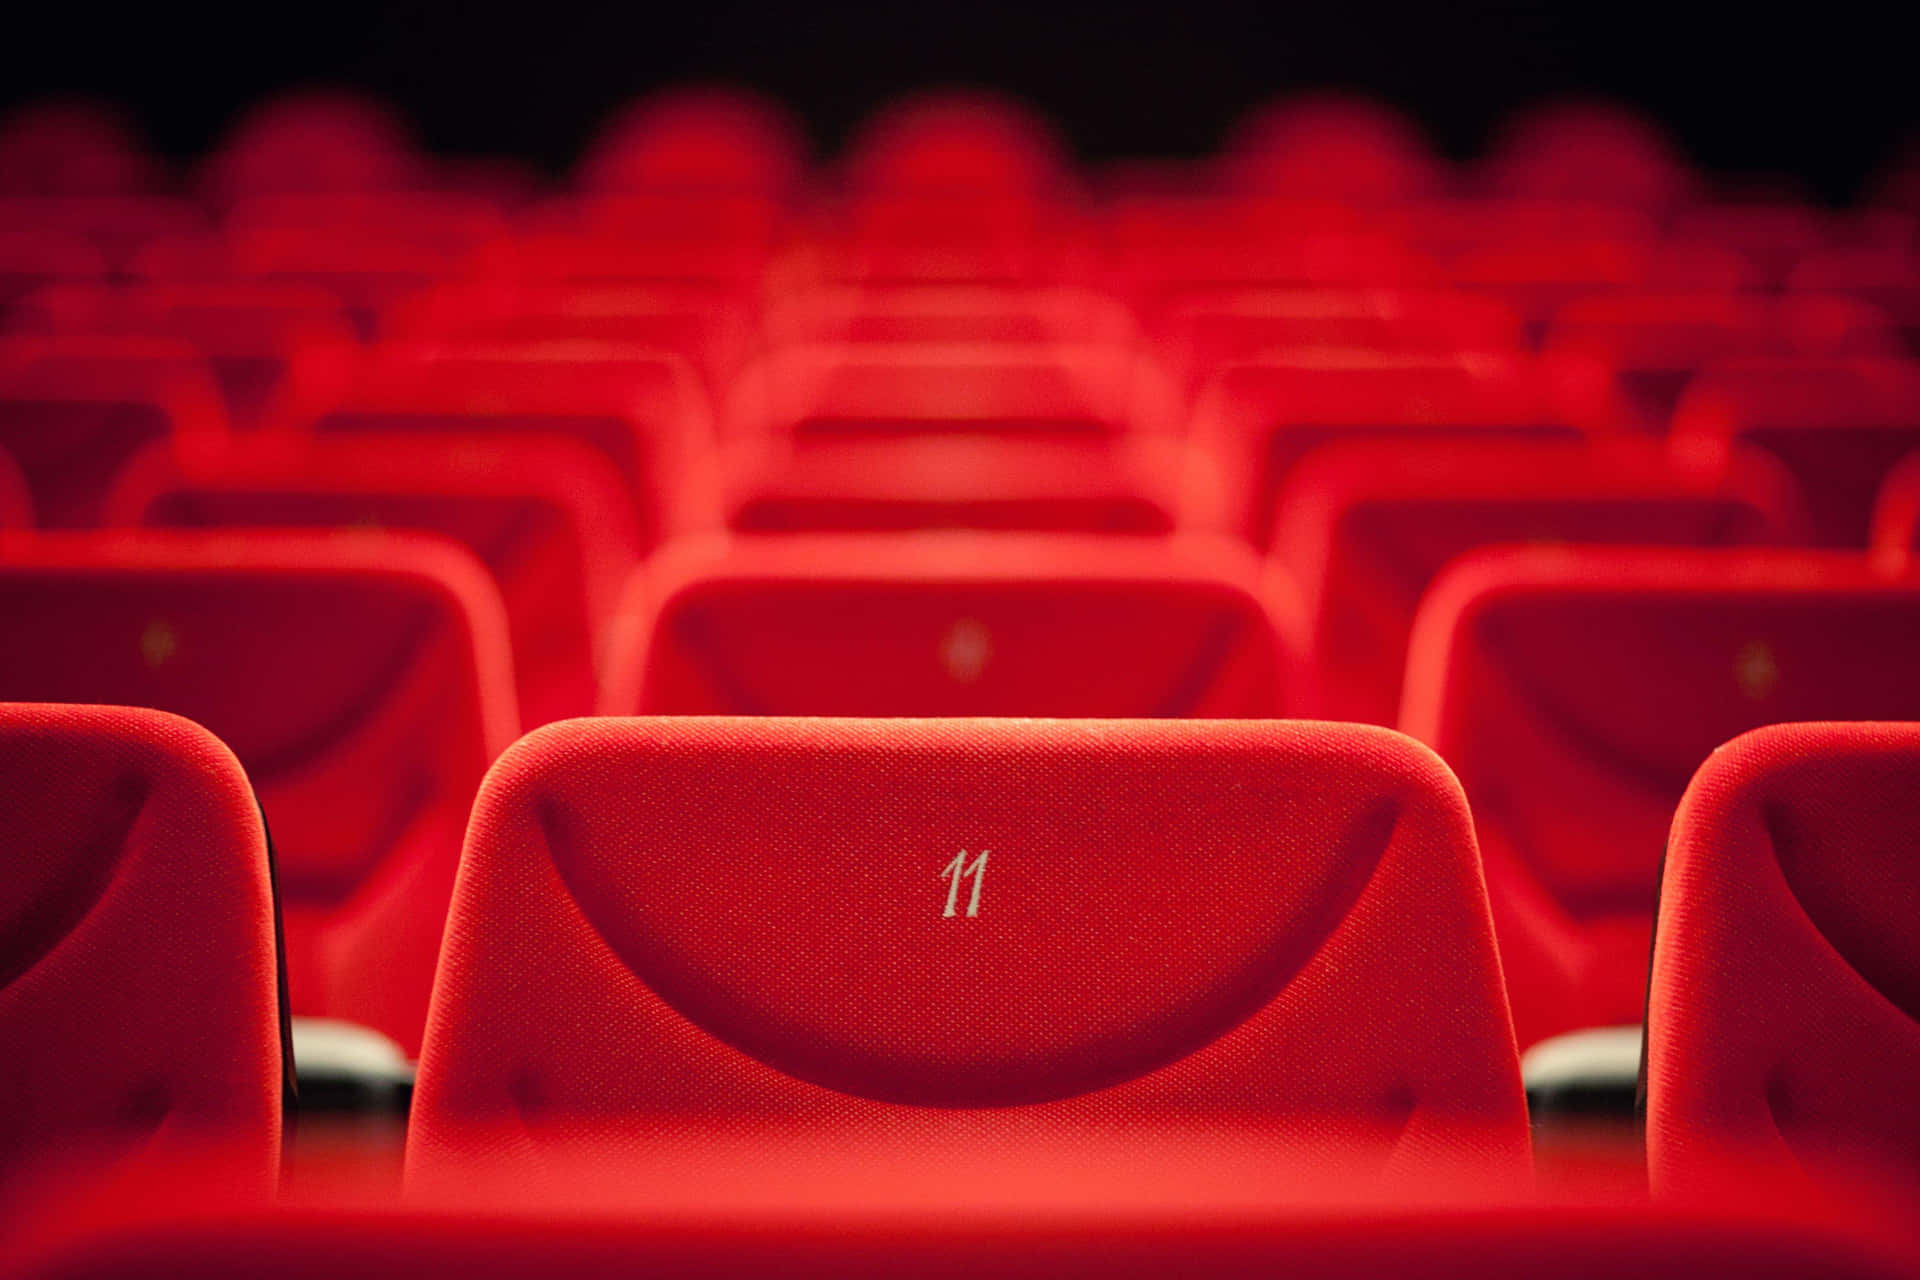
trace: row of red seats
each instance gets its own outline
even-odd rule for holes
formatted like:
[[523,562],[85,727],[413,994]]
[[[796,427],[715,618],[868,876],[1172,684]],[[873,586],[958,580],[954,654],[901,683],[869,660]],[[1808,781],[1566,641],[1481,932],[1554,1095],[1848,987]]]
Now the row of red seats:
[[[276,828],[295,1012],[353,1019],[416,1051],[461,831],[480,775],[517,732],[509,622],[482,564],[453,545],[416,534],[227,532],[0,535],[0,698],[164,707],[211,727],[240,754]],[[1473,797],[1522,1047],[1579,1027],[1637,1022],[1661,835],[1689,771],[1714,745],[1758,724],[1797,719],[1920,718],[1913,640],[1920,631],[1920,566],[1815,551],[1562,546],[1488,548],[1447,565],[1410,618],[1368,629],[1374,604],[1411,606],[1389,571],[1375,599],[1352,598],[1353,622],[1374,655],[1407,633],[1406,691],[1396,723],[1443,754]],[[685,545],[636,578],[618,610],[601,710],[618,714],[1275,717],[1294,711],[1282,616],[1245,555],[1220,544],[956,535],[903,540],[850,537]]]
[[[673,1166],[674,1124],[703,1144],[872,1132],[1000,1145],[1099,1127],[1182,1123],[1312,1157],[1326,1142],[1327,1178],[1410,1188],[1450,1167],[1490,1188],[1530,1168],[1527,1114],[1467,795],[1438,755],[1392,730],[1310,723],[674,718],[576,721],[528,735],[494,765],[475,803],[440,957],[408,1141],[408,1185],[428,1195],[545,1185],[594,1198],[567,1170]],[[149,1162],[219,1136],[261,1175],[276,1165],[284,1056],[269,837],[241,761],[207,730],[163,712],[17,703],[0,710],[1,810],[29,862],[8,895],[8,984],[0,993],[19,1096],[4,1151],[9,1174],[50,1160]],[[1915,1184],[1915,993],[1910,931],[1920,725],[1802,722],[1755,730],[1712,752],[1693,774],[1670,825],[1647,1008],[1648,1155],[1656,1193],[1710,1187],[1732,1159],[1812,1195],[1872,1170],[1895,1204]]]

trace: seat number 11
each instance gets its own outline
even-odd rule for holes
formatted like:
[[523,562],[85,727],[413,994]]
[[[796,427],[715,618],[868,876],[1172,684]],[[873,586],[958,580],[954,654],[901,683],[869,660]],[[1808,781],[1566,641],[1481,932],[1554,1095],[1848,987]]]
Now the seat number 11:
[[972,876],[972,885],[965,913],[966,917],[978,917],[980,908],[984,874],[990,851],[983,850],[969,865],[967,850],[962,850],[945,868],[941,875],[950,879],[943,917],[957,916],[961,882],[968,876]]

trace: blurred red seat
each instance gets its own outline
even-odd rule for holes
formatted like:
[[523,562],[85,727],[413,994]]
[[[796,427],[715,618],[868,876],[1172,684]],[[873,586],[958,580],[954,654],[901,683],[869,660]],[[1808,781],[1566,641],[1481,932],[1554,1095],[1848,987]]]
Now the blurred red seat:
[[49,282],[68,280],[92,281],[105,279],[109,267],[102,251],[86,238],[69,230],[0,227],[0,320],[4,320],[18,301]]
[[1283,584],[1265,584],[1253,558],[1229,542],[993,534],[847,535],[741,538],[669,548],[634,579],[619,621],[602,711],[615,714],[1051,715],[1060,716],[1274,716],[1290,706],[1283,662],[1296,618]]
[[1741,453],[1724,466],[1678,464],[1655,442],[1624,438],[1592,442],[1505,440],[1360,440],[1323,444],[1295,467],[1280,494],[1272,554],[1298,584],[1308,624],[1304,682],[1296,711],[1308,717],[1394,724],[1398,718],[1409,631],[1424,592],[1450,561],[1471,550],[1500,543],[1716,546],[1798,542],[1805,537],[1805,517],[1792,479],[1765,455]]
[[1902,457],[1920,446],[1920,362],[1902,360],[1808,359],[1734,360],[1712,365],[1690,384],[1674,414],[1671,433],[1676,448],[1709,453],[1741,444],[1756,446],[1776,455],[1795,474],[1806,496],[1817,541],[1826,546],[1865,548],[1874,498],[1885,477]]
[[[143,1162],[159,1167],[202,1144],[220,1145],[260,1194],[271,1184],[280,1144],[283,1030],[274,897],[267,839],[248,778],[228,748],[196,724],[158,712],[116,707],[0,702],[0,819],[10,855],[0,895],[0,1035],[7,1045],[8,1114],[0,1139],[0,1221],[67,1161]],[[26,620],[8,600],[5,681],[11,697],[23,686],[14,636]]]
[[804,180],[808,149],[794,120],[780,105],[762,96],[739,89],[698,87],[663,91],[643,98],[616,112],[599,130],[575,169],[575,183],[585,190],[597,192],[669,191],[690,193],[749,192],[779,197],[795,191]]
[[1517,354],[1474,354],[1449,357],[1384,354],[1363,350],[1327,349],[1231,366],[1218,373],[1195,402],[1190,435],[1218,460],[1225,526],[1261,549],[1269,543],[1276,517],[1278,496],[1292,469],[1314,448],[1330,441],[1369,438],[1441,439],[1554,438],[1575,440],[1617,429],[1622,417],[1605,367],[1582,361],[1545,361]]
[[[1757,729],[1712,752],[1695,775],[1673,821],[1663,877],[1648,1008],[1647,1131],[1649,1165],[1656,1191],[1684,1192],[1729,1160],[1803,1181],[1866,1171],[1885,1179],[1874,1190],[1909,1207],[1920,1184],[1920,1100],[1908,1085],[1920,1068],[1920,969],[1912,943],[1920,920],[1920,882],[1912,873],[1913,850],[1920,845],[1920,723],[1795,723]],[[1888,698],[1881,710],[1913,717],[1915,701]]]
[[35,523],[32,505],[32,497],[25,478],[18,466],[7,453],[0,449],[0,528],[19,528],[30,527]]
[[1573,547],[1493,549],[1456,561],[1424,598],[1411,635],[1401,727],[1442,753],[1459,775],[1473,807],[1520,1045],[1584,1027],[1639,1023],[1645,1003],[1648,951],[1660,860],[1673,810],[1699,762],[1734,735],[1763,724],[1807,719],[1920,718],[1920,668],[1912,660],[1920,623],[1920,571],[1884,572],[1862,557],[1831,552]]
[[1049,123],[1022,103],[990,93],[951,90],[926,92],[895,101],[868,118],[847,146],[842,166],[842,181],[854,192],[914,192],[951,197],[1029,197],[1055,195],[1072,182],[1065,148]]
[[201,164],[197,178],[203,198],[218,208],[252,196],[376,192],[420,189],[428,185],[425,164],[404,124],[384,104],[369,96],[339,90],[309,90],[286,93],[257,104],[237,122]]
[[417,1052],[447,901],[471,797],[487,764],[516,734],[511,668],[502,607],[484,569],[458,546],[418,534],[229,533],[0,534],[0,698],[108,703],[173,711],[204,725],[232,748],[261,800],[274,844],[293,1012],[351,1020],[390,1036],[408,1055]]
[[1476,244],[1444,258],[1436,269],[1438,278],[1455,287],[1489,293],[1514,305],[1531,324],[1544,326],[1562,307],[1582,297],[1620,292],[1728,292],[1756,288],[1761,283],[1754,266],[1732,249],[1712,242],[1690,242],[1555,235]]
[[410,529],[439,533],[461,543],[490,570],[504,602],[523,726],[593,712],[603,635],[627,576],[639,560],[639,544],[625,487],[610,463],[574,439],[503,435],[452,444],[425,434],[364,434],[318,437],[285,451],[253,451],[202,465],[184,467],[162,455],[147,455],[129,466],[106,503],[106,523],[185,529],[299,528]]
[[160,167],[117,112],[103,103],[79,99],[32,102],[0,116],[0,196],[63,197],[130,196],[150,190],[161,181]]
[[1356,96],[1309,94],[1282,98],[1253,110],[1240,120],[1221,149],[1222,181],[1232,190],[1288,196],[1345,200],[1361,204],[1383,204],[1429,195],[1446,185],[1447,176],[1425,139],[1406,116],[1375,100]]
[[1878,552],[1901,555],[1920,549],[1920,450],[1916,450],[1889,472],[1875,504],[1872,545]]
[[1871,303],[1890,316],[1905,334],[1912,353],[1920,356],[1920,252],[1903,243],[1828,247],[1808,253],[1793,270],[1788,281],[1790,290],[1853,294]]
[[1622,105],[1597,99],[1552,102],[1526,109],[1509,120],[1481,165],[1481,185],[1495,195],[1611,202],[1658,212],[1687,200],[1701,185],[1673,143],[1651,119]]
[[180,343],[149,339],[12,337],[0,339],[0,447],[12,455],[25,475],[39,524],[47,526],[81,526],[97,522],[103,494],[122,465],[137,451],[159,440],[182,457],[199,458],[217,454],[228,444],[229,431],[221,396],[206,362],[195,349]]

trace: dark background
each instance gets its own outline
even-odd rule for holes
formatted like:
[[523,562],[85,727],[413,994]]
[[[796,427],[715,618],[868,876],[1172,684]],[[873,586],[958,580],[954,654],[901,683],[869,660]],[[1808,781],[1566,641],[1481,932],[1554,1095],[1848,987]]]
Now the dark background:
[[1602,93],[1633,103],[1664,121],[1698,162],[1714,170],[1790,174],[1831,201],[1851,196],[1914,129],[1919,98],[1910,40],[1891,26],[1893,6],[1836,5],[1710,10],[1670,4],[1368,3],[1253,4],[1220,0],[1031,4],[952,0],[900,5],[825,3],[779,6],[708,0],[659,5],[427,0],[382,5],[270,0],[243,5],[118,8],[24,0],[0,29],[0,107],[54,92],[102,95],[128,110],[161,152],[184,156],[204,149],[245,105],[278,88],[320,82],[362,87],[396,102],[434,150],[518,154],[555,173],[568,164],[606,111],[646,89],[685,79],[749,83],[788,102],[828,153],[868,111],[899,91],[939,83],[985,84],[1024,96],[1055,118],[1082,157],[1195,154],[1213,147],[1239,111],[1280,91],[1332,87],[1366,90],[1409,111],[1447,155],[1470,156],[1511,109],[1553,94]]

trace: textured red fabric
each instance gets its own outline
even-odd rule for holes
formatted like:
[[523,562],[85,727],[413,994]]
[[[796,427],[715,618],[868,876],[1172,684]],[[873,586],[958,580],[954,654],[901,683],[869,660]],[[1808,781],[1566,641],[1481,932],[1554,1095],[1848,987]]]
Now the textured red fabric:
[[461,451],[481,452],[502,435],[544,434],[571,438],[596,451],[617,470],[627,490],[643,550],[673,535],[718,527],[718,485],[714,470],[710,413],[697,378],[683,361],[670,355],[600,344],[476,343],[388,346],[347,397],[325,399],[297,416],[292,433],[340,437],[413,433]]
[[1740,442],[1758,446],[1776,455],[1794,472],[1806,493],[1817,539],[1825,546],[1864,548],[1874,496],[1887,473],[1906,454],[1920,447],[1920,362],[1893,359],[1808,359],[1730,361],[1709,367],[1688,389],[1675,412],[1672,431],[1677,447],[1706,452]]
[[105,504],[105,523],[177,528],[298,528],[413,529],[443,534],[463,544],[488,568],[505,606],[523,726],[592,712],[597,697],[601,639],[627,578],[639,561],[639,540],[622,482],[612,466],[585,445],[564,438],[500,435],[458,447],[419,433],[370,433],[314,438],[286,451],[237,454],[206,465],[183,467],[162,454],[148,453],[127,466]]
[[0,447],[11,454],[26,476],[39,522],[48,527],[96,523],[103,494],[118,468],[139,449],[160,440],[182,457],[205,457],[222,449],[228,440],[228,423],[220,393],[207,364],[195,349],[183,343],[131,338],[15,337],[0,339]]
[[[1914,850],[1920,846],[1920,723],[1779,724],[1747,733],[1715,751],[1696,773],[1674,818],[1664,874],[1648,1009],[1648,1156],[1656,1187],[1683,1189],[1729,1158],[1805,1178],[1842,1153],[1905,1180],[1920,1201],[1920,1099],[1912,1085],[1920,1066],[1920,971],[1913,942],[1920,919],[1920,881],[1914,874]],[[1914,717],[1915,699],[1888,708]]]
[[1312,717],[1396,723],[1409,633],[1421,596],[1450,560],[1477,547],[1503,543],[1557,544],[1580,543],[1719,546],[1798,542],[1806,537],[1799,496],[1791,478],[1766,456],[1742,453],[1728,467],[1679,465],[1656,442],[1625,438],[1594,442],[1530,441],[1388,441],[1375,439],[1324,444],[1301,462],[1280,494],[1273,553],[1299,586],[1307,623],[1304,679],[1296,710]]
[[1456,561],[1429,590],[1412,628],[1401,727],[1438,750],[1458,772],[1473,805],[1521,1045],[1565,1030],[1641,1019],[1658,863],[1671,815],[1695,767],[1719,744],[1750,728],[1783,720],[1920,717],[1920,668],[1914,664],[1915,637],[1920,635],[1920,572],[1886,572],[1859,556],[1803,551],[1509,547]]
[[[0,830],[5,830],[6,871],[0,880],[0,1073],[8,1100],[0,1117],[0,1207],[13,1204],[49,1166],[75,1158],[160,1162],[196,1142],[222,1142],[262,1185],[278,1162],[282,1068],[277,960],[267,844],[249,782],[231,752],[203,728],[170,714],[126,708],[0,702]],[[21,617],[8,601],[9,636]],[[9,651],[5,683],[17,688]]]
[[116,335],[188,341],[206,356],[225,396],[228,412],[237,427],[251,427],[270,416],[287,381],[296,379],[326,395],[337,391],[347,378],[357,355],[358,340],[346,311],[331,293],[313,287],[224,283],[117,287],[67,283],[43,289],[21,301],[9,317],[9,329],[28,332]]
[[1902,557],[1920,547],[1920,451],[1916,451],[1890,471],[1875,505],[1872,545],[1878,552]]
[[1223,370],[1203,392],[1194,409],[1192,434],[1218,456],[1227,487],[1224,515],[1233,531],[1264,548],[1274,527],[1276,497],[1292,468],[1315,446],[1336,438],[1579,438],[1614,428],[1622,415],[1606,368],[1585,362],[1537,361],[1518,355],[1406,356],[1365,351],[1329,350],[1236,365]]
[[[1221,1204],[1183,1193],[1208,1179],[1135,1167],[1132,1179],[1095,1172],[1094,1185],[1131,1191],[1102,1201],[1042,1192],[1033,1206],[1018,1197],[1035,1189],[1034,1170],[975,1159],[956,1162],[946,1177],[919,1160],[896,1192],[864,1200],[795,1184],[790,1204],[689,1203],[686,1187],[662,1183],[668,1204],[609,1214],[567,1205],[544,1217],[521,1199],[492,1212],[439,1204],[399,1209],[187,1203],[178,1215],[105,1210],[33,1250],[5,1273],[14,1280],[134,1280],[145,1277],[326,1280],[345,1274],[380,1280],[449,1275],[502,1280],[656,1275],[692,1278],[774,1274],[804,1278],[913,1276],[952,1280],[985,1275],[1052,1280],[1130,1280],[1164,1276],[1345,1278],[1399,1277],[1468,1280],[1491,1276],[1585,1280],[1687,1280],[1707,1274],[1770,1279],[1892,1280],[1917,1274],[1914,1250],[1882,1229],[1770,1199],[1683,1206],[1493,1202],[1471,1209],[1365,1203],[1313,1211],[1229,1190]],[[1249,1189],[1269,1190],[1279,1183],[1271,1157],[1228,1164]]]
[[143,531],[60,535],[0,534],[0,697],[152,706],[184,714],[217,733],[244,763],[267,813],[277,851],[293,1010],[353,1019],[416,1049],[459,841],[474,787],[489,762],[516,732],[505,624],[497,595],[481,566],[455,545],[419,534],[188,534]]
[[1042,715],[1272,717],[1286,708],[1285,661],[1296,617],[1286,583],[1264,583],[1253,559],[1237,546],[1205,539],[1141,540],[1039,535],[926,534],[913,536],[801,535],[683,545],[660,554],[633,582],[617,626],[601,710],[617,714]]
[[1710,292],[1676,293],[1612,292],[1573,299],[1558,309],[1546,336],[1548,349],[1590,355],[1611,365],[1625,383],[1650,430],[1663,431],[1688,379],[1705,365],[1724,359],[1813,355],[1890,356],[1901,354],[1902,344],[1886,315],[1866,302],[1842,295],[1801,294],[1777,297],[1762,294]]
[[746,1116],[860,1120],[980,1108],[1006,1129],[1075,1118],[1119,1124],[1159,1117],[1280,1118],[1308,1136],[1320,1125],[1376,1125],[1392,1134],[1390,1163],[1448,1152],[1524,1168],[1528,1144],[1517,1067],[1464,799],[1440,760],[1387,729],[1295,723],[669,718],[569,722],[535,731],[502,758],[480,791],[450,918],[409,1134],[409,1182],[456,1178],[463,1156],[537,1158],[576,1122],[620,1122],[612,1148],[639,1152],[661,1118]]

